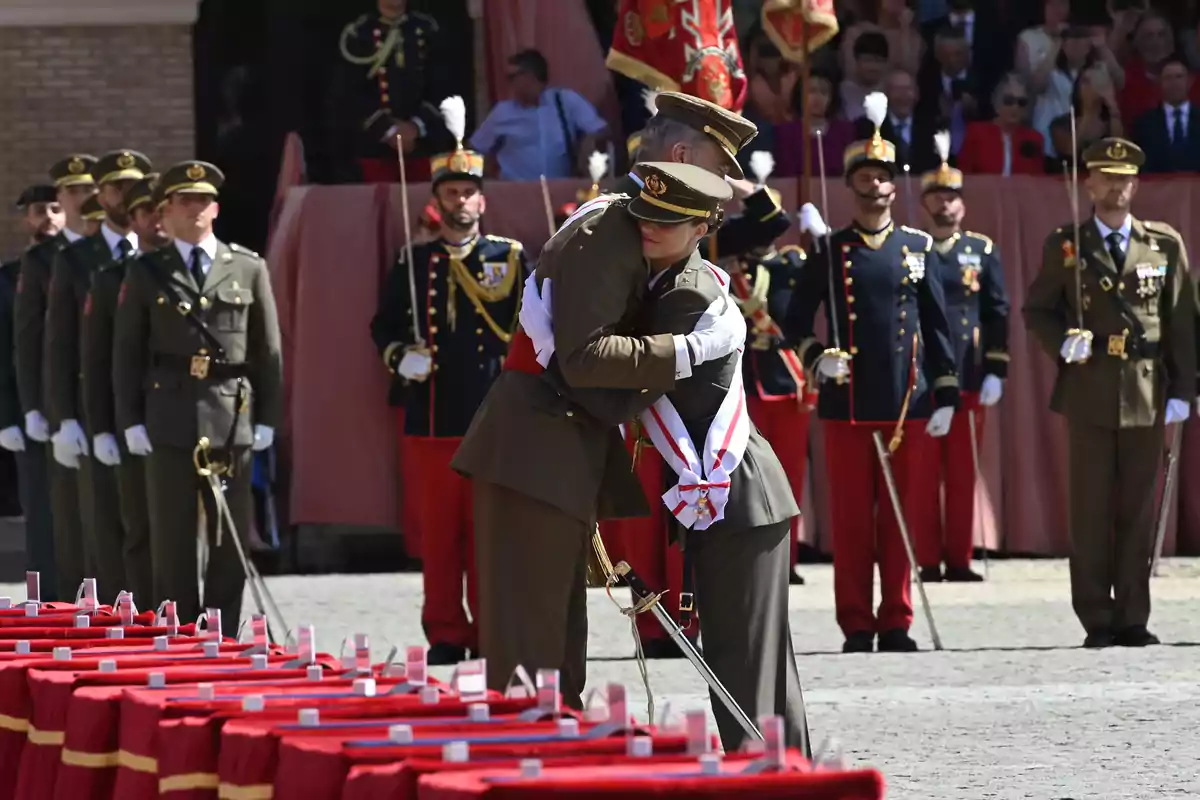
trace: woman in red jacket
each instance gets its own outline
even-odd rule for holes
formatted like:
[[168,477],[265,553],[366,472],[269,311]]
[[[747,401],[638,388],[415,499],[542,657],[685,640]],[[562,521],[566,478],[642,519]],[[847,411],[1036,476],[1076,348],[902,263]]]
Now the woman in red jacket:
[[968,124],[964,139],[958,155],[957,167],[967,174],[982,174],[1007,175],[1044,173],[1044,141],[1042,135],[1027,124],[1030,110],[1030,95],[1022,78],[1016,73],[1010,73],[997,87],[992,101],[997,114],[991,122],[975,122]]

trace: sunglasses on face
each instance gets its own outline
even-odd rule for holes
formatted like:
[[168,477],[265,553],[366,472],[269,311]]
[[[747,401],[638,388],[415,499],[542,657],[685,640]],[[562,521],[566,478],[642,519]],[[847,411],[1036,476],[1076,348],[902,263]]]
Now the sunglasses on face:
[[1023,96],[1009,95],[1007,94],[1002,97],[1002,102],[1004,105],[1011,106],[1026,107],[1029,101],[1027,97]]

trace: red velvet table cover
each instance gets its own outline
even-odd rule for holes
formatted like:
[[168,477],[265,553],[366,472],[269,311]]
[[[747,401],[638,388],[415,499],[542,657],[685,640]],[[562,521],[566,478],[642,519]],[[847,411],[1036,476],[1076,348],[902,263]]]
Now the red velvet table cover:
[[[75,618],[85,612],[76,609],[70,612],[49,614],[43,613],[33,617],[27,617],[22,614],[0,617],[0,638],[8,639],[15,638],[22,638],[26,635],[22,629],[37,628],[75,628]],[[123,625],[120,617],[107,613],[89,614],[89,628],[113,627]],[[143,612],[133,617],[133,625],[148,626],[153,624],[156,617],[155,612]],[[5,609],[0,611],[12,611],[12,609]]]
[[[107,639],[108,628],[98,631],[91,628],[56,627],[0,629],[0,653],[14,652],[20,642],[27,642],[31,652],[48,652],[59,646],[68,646],[72,648],[120,646],[123,640],[142,640],[171,635],[171,629],[164,626],[134,626],[123,626],[123,635],[121,639]],[[194,623],[178,627],[175,635],[189,637],[195,634]]]

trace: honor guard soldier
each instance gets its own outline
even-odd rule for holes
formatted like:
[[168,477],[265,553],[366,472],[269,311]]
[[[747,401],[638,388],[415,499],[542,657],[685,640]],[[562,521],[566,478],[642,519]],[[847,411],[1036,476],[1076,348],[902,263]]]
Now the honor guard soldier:
[[[104,467],[95,467],[98,472],[109,466],[115,471],[118,506],[123,536],[117,545],[124,570],[125,583],[122,587],[147,604],[154,601],[148,513],[143,459],[131,457],[116,419],[113,378],[113,339],[119,292],[131,258],[111,260],[93,272],[82,321],[81,354],[81,377],[84,413],[93,436],[94,453]],[[125,194],[123,203],[140,253],[150,252],[165,243],[159,227],[154,191],[158,176],[152,173],[135,182]]]
[[[959,393],[941,283],[927,272],[932,240],[927,233],[895,224],[890,213],[896,190],[895,147],[877,132],[886,114],[886,97],[874,92],[863,103],[876,132],[869,140],[852,143],[844,153],[845,176],[855,201],[854,224],[815,241],[819,250],[809,255],[783,327],[803,363],[820,381],[818,413],[823,425],[833,532],[835,601],[838,623],[846,637],[844,652],[870,652],[877,633],[879,651],[908,652],[918,648],[908,634],[913,614],[910,593],[911,567],[896,515],[909,508],[914,487],[920,479],[916,439],[923,428],[935,438],[948,432]],[[885,485],[873,436],[877,431],[889,440],[890,462],[902,508],[894,508]],[[830,321],[831,346],[820,344],[813,329],[816,311],[823,304]],[[881,602],[876,616],[872,608],[874,561],[880,564]]]
[[[816,398],[808,385],[803,366],[795,352],[785,345],[779,322],[784,319],[807,259],[805,251],[797,245],[749,254],[735,261],[731,275],[731,289],[747,320],[748,332],[747,345],[742,362],[748,410],[751,420],[773,448],[787,474],[797,503],[802,503],[807,466],[810,417]],[[792,527],[791,584],[800,585],[805,582],[794,569],[798,550],[800,520],[797,516]]]
[[[23,256],[14,307],[14,338],[17,385],[25,418],[25,433],[30,443],[38,443],[43,454],[51,437],[46,379],[49,348],[46,339],[46,321],[53,263],[58,252],[64,247],[87,236],[82,206],[96,193],[95,181],[91,173],[97,159],[92,155],[74,154],[51,166],[50,176],[57,193],[56,198],[63,211],[65,224],[58,234],[29,248]],[[63,466],[54,459],[48,459],[55,557],[57,569],[55,588],[58,598],[65,600],[73,597],[84,576],[94,574],[94,564],[86,559],[81,522],[80,496],[77,471]]]
[[1104,138],[1082,153],[1088,170],[1086,188],[1096,211],[1091,218],[1057,229],[1045,241],[1042,268],[1028,290],[1023,311],[1026,327],[1059,367],[1049,406],[1066,418],[1068,435],[1070,566],[1073,609],[1086,632],[1085,647],[1142,646],[1159,643],[1147,627],[1150,610],[1149,566],[1155,545],[1154,514],[1157,478],[1162,458],[1164,425],[1181,424],[1188,418],[1196,391],[1195,301],[1184,242],[1179,233],[1165,223],[1138,220],[1129,213],[1145,154],[1136,144],[1120,138]]
[[103,156],[92,166],[92,175],[99,190],[96,196],[105,213],[99,232],[64,247],[55,258],[47,316],[47,389],[52,423],[59,428],[52,439],[55,459],[64,466],[79,469],[80,492],[84,545],[96,562],[95,576],[102,591],[114,593],[127,588],[123,554],[125,539],[114,467],[119,463],[119,449],[111,420],[89,420],[81,380],[83,319],[90,311],[88,300],[94,276],[117,261],[124,261],[136,254],[138,242],[124,204],[124,193],[152,167],[146,156],[131,150],[116,150]]
[[[223,175],[213,164],[187,160],[164,171],[160,180],[167,228],[175,240],[130,262],[119,293],[113,344],[113,373],[117,422],[131,456],[144,457],[150,527],[150,546],[155,602],[174,599],[180,618],[195,619],[203,608],[220,608],[224,635],[234,636],[238,629],[245,576],[234,535],[244,543],[252,526],[251,453],[271,447],[282,409],[281,339],[266,261],[244,247],[219,241],[212,232]],[[223,522],[210,483],[200,471],[210,469],[221,478],[228,515]],[[207,546],[203,606],[199,598],[196,540],[198,530]]]
[[[388,371],[394,374],[389,402],[405,405],[403,455],[406,460],[404,500],[410,504],[419,530],[425,597],[421,620],[430,646],[428,657],[430,664],[457,663],[478,649],[471,485],[449,465],[476,411],[499,372],[517,323],[518,305],[527,265],[521,245],[513,240],[478,232],[486,204],[483,193],[484,158],[474,151],[461,149],[434,158],[432,188],[443,220],[438,240],[411,247],[412,267],[403,259],[389,273],[370,330]],[[462,606],[464,573],[471,620]],[[520,454],[514,456],[513,469],[520,469]]]
[[[54,598],[56,570],[48,469],[44,445],[26,437],[17,378],[14,314],[16,294],[20,279],[22,258],[0,265],[0,446],[11,452],[15,463],[20,504],[25,520],[26,570],[39,572],[45,585],[41,599]],[[63,211],[57,199],[58,191],[54,185],[34,185],[22,192],[16,204],[30,248],[52,241],[60,234],[65,222]]]
[[406,0],[378,0],[378,13],[361,16],[344,28],[339,41],[340,57],[337,87],[343,125],[347,125],[365,182],[395,182],[399,180],[395,137],[400,133],[408,182],[429,180],[429,157],[454,146],[448,135],[437,106],[449,93],[441,37],[437,22],[426,14],[406,11]]
[[[966,210],[962,195],[963,174],[948,165],[950,134],[944,131],[934,136],[942,166],[922,176],[922,205],[930,221],[935,246],[927,258],[927,274],[942,281],[960,385],[960,407],[946,436],[938,441],[922,437],[929,451],[921,485],[925,503],[910,522],[922,581],[978,582],[984,578],[971,569],[974,533],[977,458],[982,441],[985,409],[1000,401],[1008,366],[1008,302],[999,254],[992,240],[983,235],[961,229]],[[944,483],[944,525],[939,489]]]

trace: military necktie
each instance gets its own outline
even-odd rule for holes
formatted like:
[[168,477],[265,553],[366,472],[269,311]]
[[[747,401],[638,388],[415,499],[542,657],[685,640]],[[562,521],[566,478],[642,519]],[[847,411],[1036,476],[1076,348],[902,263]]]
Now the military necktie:
[[1108,244],[1108,249],[1115,267],[1118,272],[1122,271],[1125,259],[1125,255],[1122,247],[1123,237],[1119,232],[1113,231],[1105,237]]
[[205,280],[205,275],[202,264],[201,251],[198,247],[193,247],[190,258],[190,272],[198,288],[202,290]]
[[120,258],[124,258],[129,256],[133,249],[133,245],[128,239],[122,238],[117,242],[117,248]]

